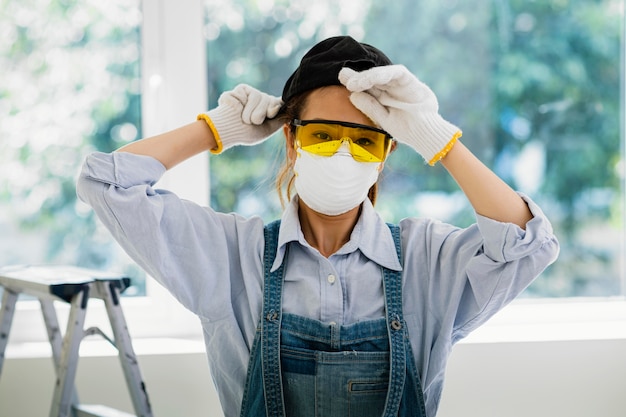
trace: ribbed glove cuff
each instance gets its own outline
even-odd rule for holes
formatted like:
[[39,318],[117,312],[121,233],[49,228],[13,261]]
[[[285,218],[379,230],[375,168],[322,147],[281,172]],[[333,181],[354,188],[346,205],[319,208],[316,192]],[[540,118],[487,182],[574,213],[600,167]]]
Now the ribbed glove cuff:
[[214,154],[219,154],[225,150],[237,144],[241,144],[240,139],[250,133],[246,129],[242,123],[240,115],[225,106],[218,106],[218,107],[206,113],[199,114],[197,118],[205,121],[211,129],[217,144],[216,148],[209,150]]
[[435,114],[421,115],[420,122],[412,126],[412,138],[400,138],[424,157],[425,161],[430,165],[434,165],[444,157],[452,148],[462,134],[461,130],[457,127],[444,119],[439,114]]

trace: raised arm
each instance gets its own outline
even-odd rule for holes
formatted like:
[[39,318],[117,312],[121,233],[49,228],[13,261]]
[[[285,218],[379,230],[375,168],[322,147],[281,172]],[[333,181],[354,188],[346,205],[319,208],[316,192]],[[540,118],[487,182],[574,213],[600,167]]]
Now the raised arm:
[[392,65],[372,68],[361,73],[345,67],[339,74],[340,81],[352,92],[351,99],[353,104],[397,139],[413,148],[432,166],[440,160],[467,196],[475,211],[479,214],[497,221],[514,223],[523,228],[533,216],[522,198],[494,173],[481,162],[458,140],[461,136],[460,129],[442,118],[438,112],[438,103],[435,95],[430,88],[420,81],[402,65]]
[[118,151],[150,156],[158,160],[168,169],[197,154],[209,150],[214,153],[220,153],[224,150],[237,144],[250,145],[258,143],[266,139],[280,127],[281,123],[273,119],[282,104],[280,99],[261,92],[245,84],[240,84],[234,89],[221,95],[218,103],[218,107],[206,113],[200,114],[197,121],[165,133],[137,141],[121,147]]
[[166,169],[170,169],[181,162],[197,154],[210,149],[216,148],[216,142],[212,131],[204,120],[199,120],[168,132],[130,143],[118,149],[117,152],[126,152],[141,155],[150,156],[158,160],[164,165]]
[[516,224],[524,229],[527,222],[533,217],[527,205],[515,191],[479,160],[468,148],[458,141],[441,161],[443,165],[453,177],[465,194],[476,212],[481,215],[502,222],[507,222]]
[[[129,144],[112,153],[96,152],[86,157],[76,185],[78,197],[93,208],[98,217],[133,260],[168,289],[189,309],[207,318],[222,318],[230,300],[230,280],[207,279],[207,274],[213,277],[228,277],[232,275],[231,268],[238,263],[228,261],[232,257],[238,257],[240,249],[246,253],[261,253],[262,241],[247,236],[262,236],[262,222],[259,218],[245,219],[239,216],[220,213],[178,197],[173,193],[153,188],[164,173],[164,168],[170,168],[195,154],[208,150],[218,151],[239,143],[252,144],[262,141],[282,125],[279,121],[271,119],[280,104],[280,99],[270,97],[247,86],[238,86],[232,91],[223,94],[216,109],[199,116],[200,120],[171,131]],[[257,273],[239,273],[235,276],[257,277]],[[263,264],[250,261],[251,268],[260,268]],[[246,239],[233,239],[239,233],[243,233]],[[251,245],[251,252],[240,245]],[[212,297],[210,304],[205,301]]]

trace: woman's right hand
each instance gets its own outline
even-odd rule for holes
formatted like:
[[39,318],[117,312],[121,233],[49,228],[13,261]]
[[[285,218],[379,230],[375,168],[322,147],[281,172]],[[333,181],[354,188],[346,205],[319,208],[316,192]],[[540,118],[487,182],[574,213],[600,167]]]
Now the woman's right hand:
[[246,84],[240,84],[232,90],[224,93],[218,98],[218,107],[206,113],[198,115],[198,119],[202,119],[209,125],[215,138],[217,147],[210,151],[216,155],[235,145],[253,145],[264,141],[281,127],[282,123],[278,119],[274,119],[283,103],[281,99],[262,92]]
[[122,147],[118,151],[153,157],[161,162],[168,169],[197,154],[210,150],[214,153],[218,153],[237,144],[252,145],[263,141],[280,128],[282,124],[278,119],[274,119],[282,104],[281,99],[261,92],[249,86],[241,84],[231,91],[222,94],[219,99],[217,108],[208,112],[199,115],[197,119],[202,119],[170,131],[130,143]]

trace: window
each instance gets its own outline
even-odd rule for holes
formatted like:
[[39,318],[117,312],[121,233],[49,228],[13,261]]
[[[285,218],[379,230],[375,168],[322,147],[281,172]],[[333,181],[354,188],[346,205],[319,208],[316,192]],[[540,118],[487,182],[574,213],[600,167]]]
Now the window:
[[126,291],[126,295],[145,295],[145,279],[143,274],[116,245],[108,233],[97,223],[91,210],[77,201],[75,190],[75,176],[83,158],[90,150],[110,151],[129,141],[142,136],[141,122],[140,37],[141,14],[138,1],[87,1],[77,2],[32,0],[28,1],[9,0],[0,4],[0,65],[3,69],[0,79],[0,138],[0,228],[3,232],[0,241],[0,265],[31,264],[70,264],[99,269],[114,269],[133,277],[133,286]]
[[[5,115],[0,126],[0,166],[0,226],[2,230],[0,257],[2,264],[66,263],[124,272],[132,277],[136,287],[127,289],[124,295],[146,295],[141,297],[124,297],[124,313],[133,337],[199,336],[199,322],[152,279],[145,280],[142,273],[110,237],[88,208],[75,200],[75,177],[85,155],[95,150],[110,151],[138,138],[156,134],[194,120],[197,113],[206,106],[201,2],[180,4],[176,2],[146,2],[119,0],[104,2],[87,1],[77,2],[32,0],[27,2],[9,1],[0,5],[0,61],[9,77],[0,77],[0,107]],[[208,203],[208,165],[206,154],[186,162],[165,176],[158,186],[174,190],[181,196],[204,204]],[[19,303],[9,341],[15,343],[47,340],[38,304],[27,300]],[[94,303],[86,317],[87,325],[107,326],[108,321],[103,306]],[[18,183],[28,178],[32,185],[50,184],[40,200],[28,200],[29,188]],[[19,211],[29,203],[30,218]],[[61,313],[58,317],[63,327],[66,315]]]
[[[315,7],[303,0],[260,0],[246,4],[239,0],[199,0],[191,2],[83,1],[10,0],[0,5],[0,63],[4,71],[0,81],[0,171],[0,263],[69,263],[124,271],[140,281],[130,294],[148,296],[125,298],[124,310],[133,337],[199,335],[198,322],[158,285],[143,277],[85,207],[75,201],[74,177],[84,155],[93,150],[109,151],[135,139],[163,132],[194,120],[198,112],[216,106],[218,95],[243,81],[277,96],[302,55],[318,39],[346,33],[381,48],[395,61],[406,65],[437,92],[443,116],[464,128],[464,141],[478,156],[518,189],[528,192],[549,214],[562,243],[562,257],[524,294],[527,298],[623,296],[625,275],[624,192],[624,68],[624,18],[622,1],[552,0],[541,2],[496,0],[481,8],[453,0],[432,3],[316,0]],[[282,212],[273,185],[273,173],[283,161],[281,134],[257,147],[236,147],[215,158],[203,154],[169,171],[159,185],[202,204],[210,203],[218,210],[260,215],[269,222]],[[473,221],[473,213],[442,167],[427,168],[416,153],[401,147],[387,162],[377,208],[389,222],[408,216],[434,216],[464,226]],[[46,340],[38,310],[31,315],[16,313],[11,340]]]
[[[325,0],[319,2],[267,0],[253,3],[225,0],[205,1],[210,108],[216,105],[218,95],[243,81],[279,97],[283,84],[306,51],[316,42],[331,35],[346,34],[381,48],[394,62],[405,64],[437,93],[442,115],[464,129],[463,141],[486,163],[515,188],[532,196],[550,216],[562,245],[561,258],[523,294],[527,297],[602,297],[624,294],[625,273],[624,196],[624,100],[624,14],[622,1],[555,0],[536,2],[517,0],[497,0],[477,9],[474,4],[450,0],[439,2],[336,2]],[[474,215],[464,197],[442,167],[428,168],[410,148],[400,147],[387,162],[377,208],[389,222],[408,216],[433,216],[461,226],[474,222]],[[259,173],[275,172],[282,158],[280,137],[263,143],[264,150],[245,147],[230,149],[218,158],[211,158],[212,206],[220,210],[262,215],[267,220],[280,216],[280,208],[272,188],[273,177],[259,178]],[[276,162],[266,157],[276,153]]]

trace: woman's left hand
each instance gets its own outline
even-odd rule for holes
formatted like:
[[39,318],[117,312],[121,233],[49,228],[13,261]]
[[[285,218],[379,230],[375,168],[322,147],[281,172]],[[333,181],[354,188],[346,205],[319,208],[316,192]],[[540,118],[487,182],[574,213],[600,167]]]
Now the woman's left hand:
[[438,102],[434,93],[427,85],[420,81],[403,65],[378,66],[361,72],[344,67],[339,74],[339,80],[352,93],[350,99],[355,106],[399,141],[407,144],[417,151],[432,166],[443,157],[461,135],[460,129],[442,118],[438,112]]

